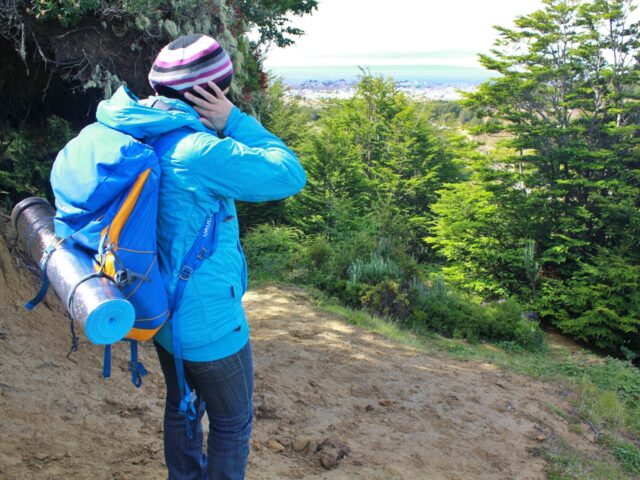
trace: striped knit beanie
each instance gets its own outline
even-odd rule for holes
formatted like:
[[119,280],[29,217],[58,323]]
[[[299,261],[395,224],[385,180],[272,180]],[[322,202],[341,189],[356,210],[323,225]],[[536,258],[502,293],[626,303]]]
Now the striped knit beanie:
[[193,34],[180,37],[167,45],[161,50],[156,58],[149,74],[149,81],[153,89],[160,94],[166,95],[168,89],[181,95],[185,92],[193,89],[194,85],[202,85],[211,80],[215,82],[222,91],[231,83],[233,72],[233,67],[229,56],[216,40],[208,36],[200,34]]

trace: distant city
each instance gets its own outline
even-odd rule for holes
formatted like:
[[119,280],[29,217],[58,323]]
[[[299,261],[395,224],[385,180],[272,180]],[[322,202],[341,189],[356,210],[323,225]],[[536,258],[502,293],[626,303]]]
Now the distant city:
[[[352,97],[355,92],[355,88],[357,81],[349,81],[345,79],[341,79],[333,81],[326,81],[310,80],[297,84],[285,82],[289,87],[287,96],[294,97],[299,97],[307,100],[338,99],[344,99]],[[408,96],[417,99],[440,100],[457,100],[461,98],[461,92],[474,92],[478,85],[477,83],[467,83],[435,84],[427,82],[403,81],[396,83],[397,88]]]
[[271,68],[271,74],[276,78],[281,78],[289,88],[287,95],[311,101],[326,99],[344,99],[353,96],[359,77],[366,73],[394,78],[398,89],[412,98],[435,100],[456,100],[462,97],[461,93],[474,91],[478,85],[496,74],[477,67],[444,66],[438,65],[379,65],[366,68],[355,66],[282,67]]

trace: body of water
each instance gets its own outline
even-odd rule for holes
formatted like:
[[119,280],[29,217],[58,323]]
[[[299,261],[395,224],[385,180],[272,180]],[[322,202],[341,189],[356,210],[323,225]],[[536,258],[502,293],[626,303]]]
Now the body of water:
[[343,81],[352,82],[357,81],[358,77],[362,75],[363,71],[386,77],[391,77],[397,82],[408,82],[422,84],[442,85],[447,84],[478,84],[498,74],[478,67],[471,67],[436,65],[376,65],[372,66],[360,65],[351,66],[303,66],[273,67],[269,69],[272,74],[283,79],[286,84],[296,86],[312,80],[323,82]]

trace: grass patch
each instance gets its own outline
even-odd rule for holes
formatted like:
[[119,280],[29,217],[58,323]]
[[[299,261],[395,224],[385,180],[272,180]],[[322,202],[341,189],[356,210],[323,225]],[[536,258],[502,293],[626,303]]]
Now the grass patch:
[[607,390],[602,390],[591,383],[578,385],[579,399],[577,407],[578,413],[581,417],[590,419],[599,425],[605,425],[610,429],[620,430],[628,427],[626,420],[625,406],[619,395],[615,391]]
[[575,449],[565,441],[559,437],[555,437],[547,442],[546,446],[537,448],[534,453],[547,461],[549,466],[546,471],[548,480],[630,480],[635,477],[630,477],[624,470],[613,461],[606,459],[594,459]]
[[551,404],[547,404],[547,409],[552,413],[556,415],[565,420],[570,421],[572,417],[566,412],[563,410]]
[[319,302],[318,305],[324,310],[343,318],[348,323],[368,330],[377,333],[404,345],[407,345],[425,352],[430,351],[429,346],[425,341],[426,336],[423,334],[417,334],[403,328],[399,323],[373,316],[364,311],[356,310],[333,303]]
[[630,441],[613,438],[608,438],[604,441],[608,443],[614,456],[627,472],[634,475],[640,476],[640,449]]

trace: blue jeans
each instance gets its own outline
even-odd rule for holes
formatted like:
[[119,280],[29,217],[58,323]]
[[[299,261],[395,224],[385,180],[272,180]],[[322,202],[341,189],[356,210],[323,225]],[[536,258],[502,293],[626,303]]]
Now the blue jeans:
[[[190,387],[195,389],[198,395],[197,409],[199,417],[192,422],[193,438],[189,438],[186,431],[185,417],[178,413],[179,393],[173,356],[158,344],[155,344],[167,388],[164,422],[164,446],[165,460],[169,473],[169,480],[235,480],[244,478],[247,462],[253,413],[253,368],[250,341],[239,352],[218,360],[206,362],[185,361],[185,375]],[[203,447],[203,435],[201,421],[206,409],[209,420],[209,431],[206,456]]]

